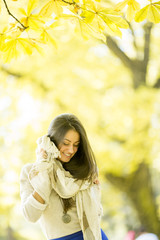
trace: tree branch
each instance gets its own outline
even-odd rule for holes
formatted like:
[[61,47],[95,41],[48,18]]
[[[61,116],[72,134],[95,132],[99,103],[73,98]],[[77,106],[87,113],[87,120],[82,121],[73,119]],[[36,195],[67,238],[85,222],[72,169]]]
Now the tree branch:
[[11,13],[6,2],[6,0],[3,0],[4,3],[7,10],[8,14],[14,18],[23,28],[24,30],[28,28],[29,27],[24,26],[15,16]]
[[13,76],[17,78],[20,78],[24,76],[22,74],[13,72],[7,69],[3,66],[1,66],[0,69],[8,74]]
[[113,39],[112,37],[108,36],[106,38],[106,44],[109,48],[123,63],[126,67],[131,69],[132,67],[132,60],[121,50],[117,44]]
[[65,3],[70,5],[74,5],[77,4],[73,1],[74,2],[69,2],[65,0],[61,0]]
[[122,191],[126,192],[126,182],[127,182],[125,177],[115,176],[114,174],[110,173],[106,173],[105,178],[106,176],[106,178],[110,183],[116,187],[121,189]]
[[149,59],[149,55],[150,45],[151,32],[153,25],[152,23],[148,23],[144,25],[145,35],[144,51],[144,56],[143,60],[144,66],[145,66],[147,67]]
[[[22,78],[28,74],[17,73],[8,69],[2,65],[1,67],[0,65],[0,70],[5,72],[5,73],[14,77],[18,79],[17,80],[21,78]],[[44,83],[39,81],[38,79],[30,77],[30,79],[33,85],[34,84],[37,88],[37,86],[41,88],[44,92],[48,92],[50,90]]]
[[128,21],[129,27],[130,28],[133,38],[133,43],[135,50],[136,48],[136,50],[138,54],[138,48],[136,40],[136,36],[135,35],[134,30],[131,23],[129,22]]
[[154,88],[160,88],[160,77],[159,77],[153,87]]

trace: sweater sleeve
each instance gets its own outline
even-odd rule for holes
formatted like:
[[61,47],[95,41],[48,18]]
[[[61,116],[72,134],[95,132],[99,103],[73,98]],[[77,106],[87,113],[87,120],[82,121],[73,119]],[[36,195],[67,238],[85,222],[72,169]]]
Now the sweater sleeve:
[[28,178],[28,174],[32,166],[32,164],[26,164],[22,169],[20,176],[20,188],[21,206],[24,217],[29,221],[32,222],[36,222],[41,216],[47,205],[48,204],[43,204],[39,202],[34,198],[32,194],[34,190],[30,183]]

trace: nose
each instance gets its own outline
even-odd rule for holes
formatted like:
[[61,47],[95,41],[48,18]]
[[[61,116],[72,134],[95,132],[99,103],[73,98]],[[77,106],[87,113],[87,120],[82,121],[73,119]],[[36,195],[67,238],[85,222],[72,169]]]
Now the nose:
[[73,147],[74,146],[70,145],[68,150],[70,151],[68,152],[72,154],[74,151]]

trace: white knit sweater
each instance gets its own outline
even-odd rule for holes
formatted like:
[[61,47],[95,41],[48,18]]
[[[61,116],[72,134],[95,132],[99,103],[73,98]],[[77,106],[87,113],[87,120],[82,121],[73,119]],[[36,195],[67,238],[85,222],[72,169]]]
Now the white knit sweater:
[[32,166],[32,164],[28,164],[23,167],[23,168],[21,172],[20,179],[20,193],[21,197],[22,209],[24,215],[27,220],[31,222],[35,222],[39,220],[42,230],[46,236],[47,239],[52,239],[57,238],[71,234],[81,230],[81,229],[78,218],[77,213],[76,207],[73,207],[70,211],[69,209],[68,213],[71,217],[71,222],[66,224],[62,221],[63,209],[62,203],[57,193],[53,190],[52,190],[49,201],[49,204],[42,204],[35,199],[32,195],[32,194],[34,190],[30,183],[28,178],[28,174]]

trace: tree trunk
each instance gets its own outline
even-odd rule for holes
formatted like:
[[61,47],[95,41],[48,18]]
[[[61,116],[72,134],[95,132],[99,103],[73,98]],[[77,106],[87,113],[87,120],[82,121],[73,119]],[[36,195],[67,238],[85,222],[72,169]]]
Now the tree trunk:
[[142,55],[137,46],[136,42],[136,38],[134,32],[134,31],[131,27],[133,38],[133,40],[137,57],[138,58],[133,59],[126,54],[121,48],[118,44],[115,39],[109,36],[106,36],[106,43],[105,43],[115,56],[117,56],[119,60],[120,59],[124,66],[130,70],[132,74],[133,83],[133,87],[136,89],[142,85],[146,85],[146,79],[147,71],[149,60],[150,47],[151,39],[151,32],[153,25],[153,24],[148,22],[144,25],[143,30],[144,28],[144,42],[143,53],[143,57],[138,57]]
[[142,163],[134,173],[126,177],[119,177],[115,176],[112,174],[106,174],[106,177],[108,181],[126,193],[133,205],[136,211],[141,224],[147,228],[149,233],[150,232],[155,233],[155,234],[160,235],[160,221],[158,220],[157,213],[157,208],[154,199],[154,195],[152,189],[151,181],[151,177],[148,166],[144,163]]
[[13,234],[14,233],[11,227],[8,227],[7,230],[7,239],[5,240],[16,240]]

